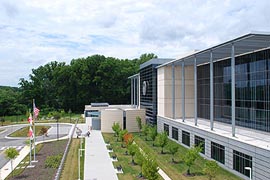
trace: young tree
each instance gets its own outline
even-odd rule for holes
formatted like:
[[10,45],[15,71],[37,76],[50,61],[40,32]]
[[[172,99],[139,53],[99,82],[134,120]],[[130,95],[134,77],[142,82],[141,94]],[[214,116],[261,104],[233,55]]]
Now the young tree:
[[137,165],[138,163],[139,167],[140,165],[141,171],[139,175],[139,178],[143,177],[142,176],[142,166],[145,160],[146,160],[145,156],[144,156],[139,148],[137,148],[137,152],[135,154],[135,161]]
[[148,130],[148,137],[153,141],[153,145],[154,147],[154,142],[157,135],[157,130],[156,126],[152,127],[149,127]]
[[13,161],[19,154],[19,152],[14,148],[8,148],[5,152],[6,159],[7,158],[11,160],[11,164],[12,178],[13,176]]
[[132,134],[130,133],[126,133],[124,136],[124,141],[127,147],[133,143],[134,139]]
[[147,140],[147,136],[149,131],[148,128],[149,130],[149,126],[145,124],[143,125],[142,126],[142,130],[141,131],[144,136],[145,136],[145,140]]
[[200,153],[202,149],[201,146],[198,146],[194,147],[194,146],[188,150],[185,156],[184,160],[187,166],[188,166],[187,175],[191,175],[190,172],[190,167],[194,164],[195,160],[199,157],[199,153]]
[[120,124],[118,122],[114,122],[112,128],[113,132],[114,130],[115,136],[117,137],[117,141],[118,139],[119,133],[121,130]]
[[168,144],[168,137],[166,132],[161,132],[163,133],[159,133],[156,138],[156,144],[162,148],[161,153],[162,154],[164,154],[164,150],[163,152],[164,147]]
[[139,130],[140,135],[141,135],[142,123],[141,119],[138,115],[136,118],[137,125]]
[[210,160],[212,161],[207,161],[203,170],[206,175],[207,175],[209,180],[212,180],[212,178],[215,178],[217,174],[219,167],[216,161]]
[[174,156],[177,152],[179,148],[179,145],[174,142],[169,142],[167,147],[169,151],[172,155],[172,163],[176,162],[174,160]]
[[158,166],[156,160],[152,157],[147,156],[142,166],[142,172],[143,176],[149,180],[156,180],[158,177]]
[[131,161],[132,165],[135,165],[134,158],[135,155],[138,151],[138,146],[135,144],[130,144],[128,147],[128,151],[129,153],[132,157],[132,163]]
[[119,133],[119,136],[122,143],[122,147],[123,145],[124,137],[128,132],[125,128],[123,131],[122,129]]

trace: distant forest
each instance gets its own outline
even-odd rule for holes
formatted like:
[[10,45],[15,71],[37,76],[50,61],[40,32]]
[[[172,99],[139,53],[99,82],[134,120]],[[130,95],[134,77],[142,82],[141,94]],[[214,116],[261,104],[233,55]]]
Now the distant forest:
[[36,106],[40,108],[42,113],[46,113],[55,110],[65,110],[66,112],[70,110],[77,113],[82,113],[84,109],[84,105],[90,104],[92,102],[107,102],[110,104],[126,104],[130,103],[130,81],[128,77],[139,72],[139,65],[153,58],[157,58],[157,56],[151,53],[149,54],[142,54],[140,58],[131,60],[127,59],[119,59],[111,57],[106,57],[102,55],[95,55],[84,58],[73,59],[70,64],[54,61],[47,64],[36,69],[32,69],[32,72],[29,76],[29,80],[19,79],[19,88],[0,86],[0,116],[15,115],[25,114],[28,109],[32,107],[32,99],[35,99]]

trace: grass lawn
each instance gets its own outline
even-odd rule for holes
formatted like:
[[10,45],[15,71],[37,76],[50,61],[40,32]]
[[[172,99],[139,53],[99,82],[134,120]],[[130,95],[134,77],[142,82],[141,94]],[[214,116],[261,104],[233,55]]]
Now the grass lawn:
[[[25,127],[24,127],[16,131],[9,135],[11,137],[27,137],[29,130],[29,126]],[[46,126],[36,125],[35,128],[35,136],[38,136],[43,135],[41,131],[42,128],[46,128],[48,129],[52,126]]]
[[[186,172],[188,168],[185,164],[183,160],[187,150],[186,148],[180,145],[179,146],[178,154],[174,156],[177,163],[172,163],[171,158],[172,160],[172,156],[165,147],[165,154],[161,154],[161,148],[159,147],[153,147],[153,141],[145,141],[145,137],[141,136],[135,135],[135,141],[142,149],[155,156],[158,157],[157,160],[159,166],[171,179],[176,180],[181,179],[186,180],[184,179],[201,180],[208,180],[207,176],[203,174],[203,169],[206,161],[204,158],[200,157],[196,160],[194,165],[191,168],[190,172],[196,176],[188,177],[184,175]],[[241,179],[233,174],[221,168],[219,168],[218,174],[215,179],[216,180],[236,180]]]
[[[78,179],[78,150],[80,147],[80,139],[76,139],[74,138],[71,143],[70,146],[65,163],[61,174],[60,180],[73,179]],[[80,162],[80,179],[82,179],[83,180],[84,176],[84,150],[83,153]],[[83,141],[82,148],[84,149],[84,138]]]
[[[125,155],[125,153],[127,150],[127,148],[122,148],[121,146],[121,142],[116,142],[116,136],[115,138],[113,134],[105,133],[103,133],[103,137],[105,141],[106,142],[110,142],[110,146],[112,147],[113,151],[110,155],[116,155],[118,160],[117,162],[113,162],[115,168],[120,165],[122,166],[124,174],[117,174],[119,179],[120,180],[129,180],[138,179],[137,177],[141,171],[141,169],[139,165],[132,165],[131,163],[132,159],[130,155]],[[158,180],[161,180],[162,178],[163,177],[159,177]]]

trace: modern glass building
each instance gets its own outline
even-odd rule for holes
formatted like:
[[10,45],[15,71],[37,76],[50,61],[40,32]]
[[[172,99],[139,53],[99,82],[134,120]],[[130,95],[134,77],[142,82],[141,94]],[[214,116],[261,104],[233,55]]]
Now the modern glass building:
[[244,179],[249,179],[251,169],[252,179],[261,180],[270,179],[270,34],[264,33],[251,33],[245,35],[201,51],[198,51],[186,56],[163,64],[157,67],[157,105],[158,109],[157,118],[158,132],[167,131],[170,138],[175,141],[187,147],[203,143],[203,151],[201,155],[209,159],[214,159],[223,167],[229,170]]
[[146,122],[149,124],[154,125],[156,124],[157,106],[157,71],[156,67],[164,63],[171,61],[172,59],[171,59],[154,58],[140,65],[140,70],[139,74],[136,74],[130,77],[131,81],[131,104],[146,110]]
[[[236,125],[259,130],[270,132],[270,82],[270,48],[256,52],[252,52],[241,56],[235,57],[235,121]],[[232,120],[231,109],[232,102],[231,97],[231,83],[232,79],[231,72],[231,62],[230,57],[226,59],[213,63],[214,69],[213,75],[214,101],[214,120],[231,124]],[[198,73],[197,79],[198,89],[197,93],[198,97],[197,101],[198,107],[198,117],[206,119],[210,119],[210,74],[204,72],[209,72],[210,68],[210,64],[206,64],[197,67]]]

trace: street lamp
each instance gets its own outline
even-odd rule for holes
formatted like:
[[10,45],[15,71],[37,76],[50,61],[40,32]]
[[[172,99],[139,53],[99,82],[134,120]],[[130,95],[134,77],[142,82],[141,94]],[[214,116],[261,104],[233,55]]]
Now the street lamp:
[[71,114],[72,112],[70,108],[68,112],[69,113],[70,119],[70,124],[71,122]]
[[86,149],[79,149],[78,154],[78,180],[80,180],[80,158],[82,155],[80,152],[84,151]]
[[252,168],[250,167],[245,167],[246,170],[249,170],[249,176],[250,180],[252,180]]

